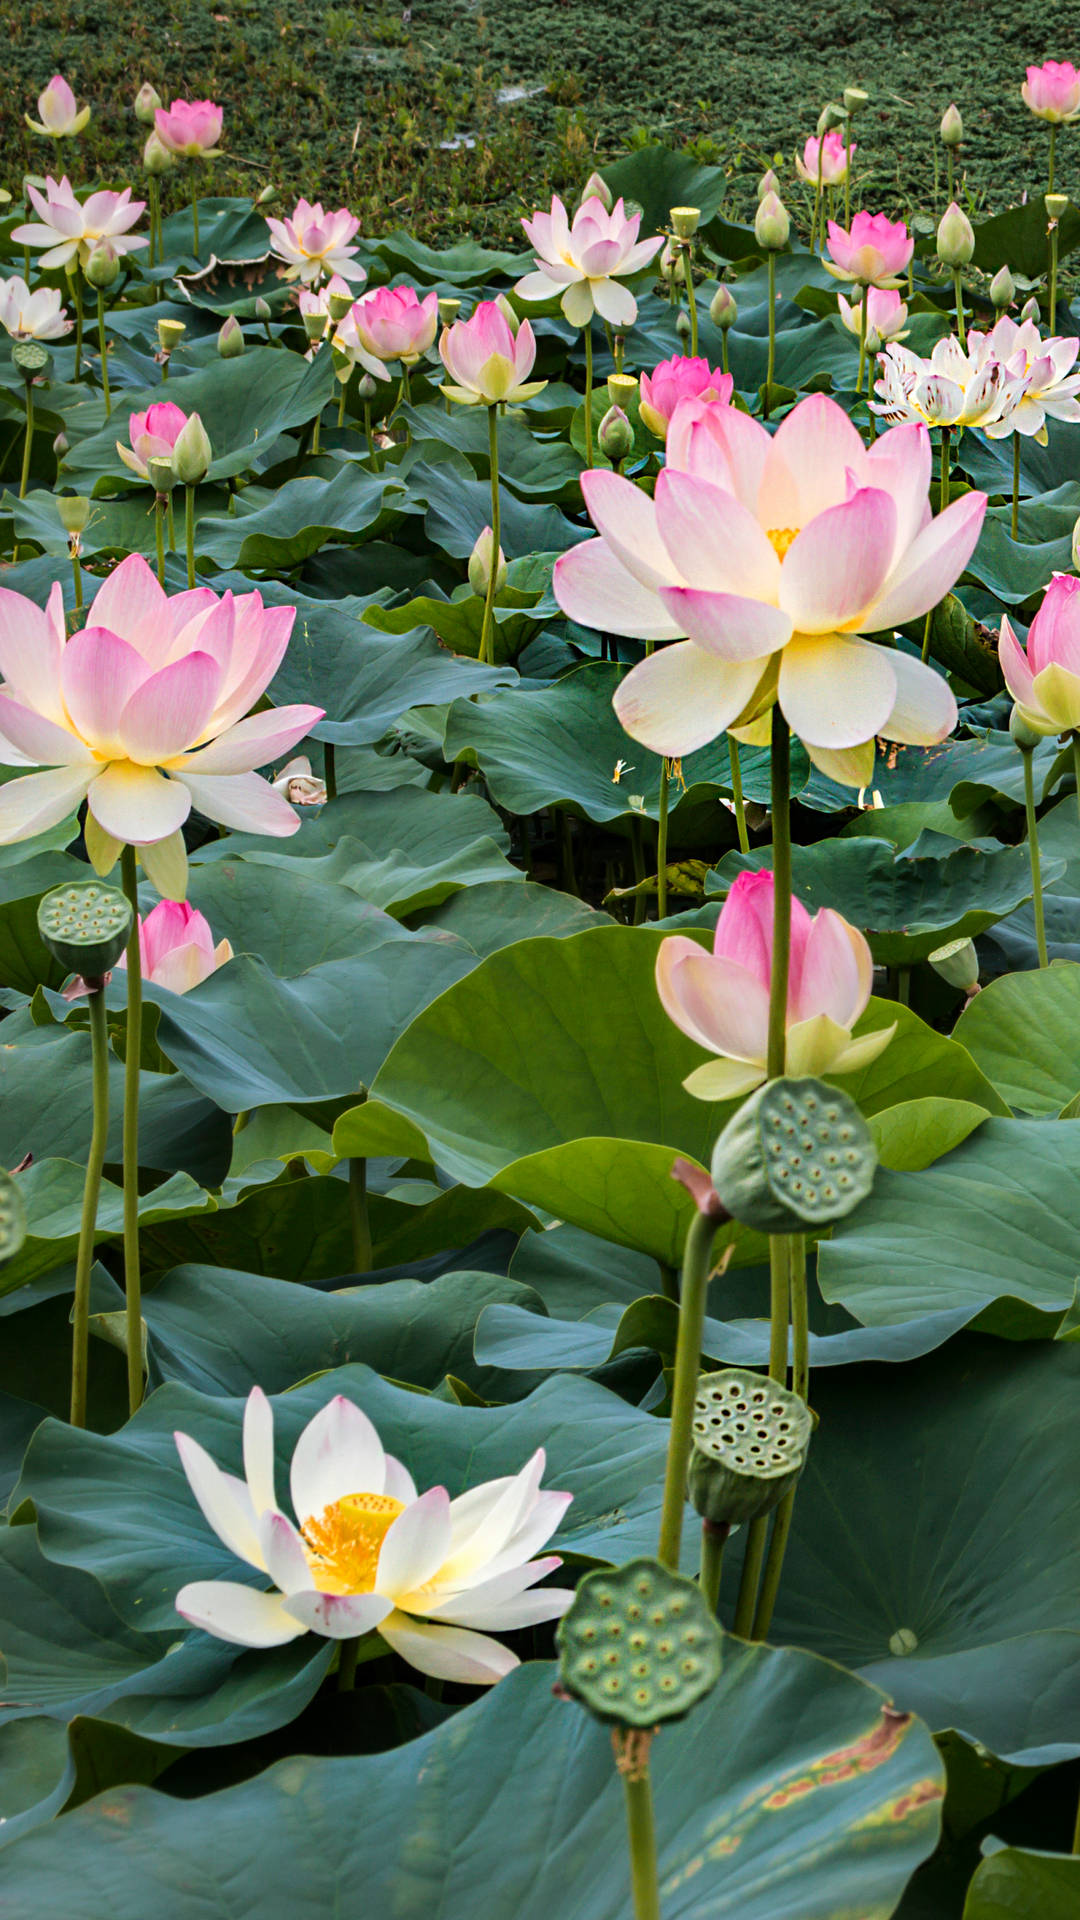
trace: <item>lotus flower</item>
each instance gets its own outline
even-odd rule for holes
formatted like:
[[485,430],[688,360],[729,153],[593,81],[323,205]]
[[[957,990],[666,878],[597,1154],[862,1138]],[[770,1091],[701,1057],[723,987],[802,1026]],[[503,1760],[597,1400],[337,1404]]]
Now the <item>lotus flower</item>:
[[1006,615],[1002,620],[998,650],[1000,663],[1007,687],[1023,718],[1038,734],[1049,735],[1080,730],[1080,578],[1055,572],[1029,631],[1026,653],[1019,643]]
[[546,1457],[539,1449],[517,1475],[482,1483],[452,1501],[440,1485],[420,1495],[403,1464],[385,1452],[375,1428],[359,1408],[338,1395],[303,1428],[291,1458],[290,1495],[298,1526],[277,1506],[272,1408],[257,1387],[246,1401],[243,1434],[244,1481],[221,1470],[197,1442],[181,1432],[175,1436],[185,1474],[205,1518],[230,1551],[276,1583],[270,1592],[223,1580],[192,1583],[177,1594],[177,1610],[192,1624],[219,1638],[250,1647],[276,1647],[311,1630],[336,1640],[375,1631],[413,1667],[436,1678],[490,1685],[519,1664],[516,1656],[482,1629],[509,1629],[553,1619],[565,1612],[573,1593],[557,1589],[527,1590],[562,1563],[558,1556],[530,1559],[558,1524],[572,1496],[539,1488]]
[[266,216],[272,239],[272,251],[287,264],[286,280],[300,280],[306,285],[314,284],[324,277],[335,275],[358,281],[366,280],[366,270],[353,258],[358,249],[348,244],[359,230],[360,221],[345,208],[325,213],[321,203],[310,204],[302,197],[289,217],[282,219]]
[[1080,372],[1073,371],[1080,348],[1080,337],[1050,337],[1044,340],[1033,320],[1017,323],[1004,314],[987,335],[968,329],[968,352],[980,367],[997,359],[1011,378],[1019,382],[1019,396],[1005,415],[984,425],[988,437],[1003,438],[1013,431],[1035,439],[1040,446],[1048,443],[1047,417],[1074,422],[1080,420]]
[[144,412],[130,414],[129,422],[130,449],[117,440],[116,447],[121,459],[128,468],[145,480],[149,479],[149,460],[158,458],[170,459],[177,439],[187,423],[188,416],[171,401],[154,403]]
[[41,121],[36,121],[29,115],[24,115],[27,125],[37,133],[57,140],[76,136],[86,127],[91,115],[89,104],[79,110],[74,93],[62,75],[56,73],[38,98],[37,105]]
[[868,784],[875,735],[925,745],[945,738],[956,721],[955,702],[944,681],[905,652],[878,647],[857,636],[905,625],[936,604],[962,572],[977,542],[987,498],[973,491],[933,519],[928,499],[932,450],[923,426],[885,432],[868,451],[844,410],[827,396],[813,395],[792,409],[774,435],[736,408],[683,401],[674,409],[654,501],[627,480],[603,470],[581,476],[586,505],[600,536],[559,556],[554,573],[555,597],[568,616],[600,631],[680,643],[660,649],[631,670],[615,695],[615,709],[628,734],[659,754],[680,757],[766,713],[775,700],[821,770],[849,785]]
[[438,326],[438,297],[434,289],[421,301],[413,287],[382,287],[367,294],[357,301],[338,327],[332,344],[378,379],[388,380],[386,362],[400,361],[405,366],[414,365],[433,344]]
[[[684,935],[662,941],[656,963],[657,987],[665,1012],[686,1035],[719,1057],[694,1070],[683,1084],[693,1096],[712,1101],[738,1097],[766,1080],[775,880],[771,872],[740,872],[728,894],[716,926],[712,953]],[[822,909],[812,917],[803,904],[793,898],[784,1069],[792,1075],[842,1074],[865,1066],[882,1052],[896,1030],[894,1025],[853,1040],[851,1030],[869,1002],[874,963],[865,937],[832,909]]]
[[322,716],[321,708],[297,705],[248,715],[282,660],[296,610],[264,606],[259,593],[217,596],[208,586],[168,597],[141,555],[130,555],[99,588],[90,611],[91,623],[67,639],[60,586],[54,585],[45,610],[16,592],[0,589],[0,763],[47,768],[0,786],[0,845],[22,840],[58,823],[85,798],[100,833],[120,844],[152,845],[178,834],[193,805],[210,819],[246,831],[282,836],[295,832],[300,818],[255,770],[295,745]]
[[1048,60],[1040,67],[1028,66],[1026,81],[1020,86],[1023,101],[1035,116],[1053,125],[1071,122],[1080,115],[1080,73],[1071,63]]
[[827,270],[837,278],[856,282],[864,286],[893,287],[898,284],[898,276],[905,272],[913,254],[914,241],[903,222],[890,222],[886,216],[857,212],[848,231],[833,221],[828,222],[828,249],[832,259],[823,261]]
[[[871,354],[877,354],[887,342],[904,339],[908,308],[897,290],[868,287],[863,296],[866,308],[866,349]],[[853,305],[838,291],[837,298],[840,317],[845,328],[859,338],[862,324],[861,303]]]
[[20,276],[13,276],[0,284],[0,323],[11,337],[18,339],[52,339],[61,337],[69,332],[73,324],[62,307],[60,290],[42,286],[32,293]]
[[705,403],[728,404],[733,390],[733,377],[709,366],[707,359],[676,355],[654,368],[652,374],[641,373],[639,415],[651,433],[663,440],[676,405],[683,399],[693,398]]
[[208,159],[215,157],[219,151],[223,120],[223,108],[208,100],[191,102],[175,99],[169,109],[157,108],[154,119],[154,128],[164,148],[178,158],[193,159],[197,158]]
[[891,422],[922,422],[929,426],[990,428],[993,424],[1005,421],[1023,394],[1023,380],[992,356],[976,356],[970,340],[967,354],[953,335],[937,341],[928,360],[895,343],[888,345],[878,361],[882,377],[874,384],[881,401],[870,403],[873,411]]
[[299,755],[289,760],[275,777],[272,783],[276,791],[283,793],[290,803],[297,806],[322,805],[327,801],[327,789],[325,780],[314,774],[310,758],[305,755]]
[[[138,925],[143,979],[178,994],[186,993],[201,983],[233,957],[233,948],[227,938],[215,945],[209,924],[203,914],[188,904],[161,900]],[[121,969],[127,965],[126,952],[117,964]]]
[[147,239],[129,233],[145,209],[145,202],[131,200],[130,188],[118,193],[106,189],[92,194],[80,204],[66,175],[58,182],[46,175],[45,194],[28,181],[26,191],[40,222],[25,222],[13,230],[11,238],[31,248],[44,248],[39,264],[42,269],[65,265],[76,257],[84,270],[96,243],[107,240],[118,255],[149,245]]
[[616,328],[632,327],[637,315],[636,300],[621,280],[639,272],[651,262],[664,243],[662,234],[639,242],[640,214],[628,215],[621,197],[610,211],[596,194],[582,202],[570,224],[563,201],[553,195],[550,213],[537,211],[531,220],[525,219],[521,223],[536,252],[536,270],[518,282],[515,291],[526,300],[546,300],[559,293],[563,313],[572,326],[588,326],[594,311]]
[[443,382],[442,393],[463,405],[518,403],[533,397],[545,388],[546,381],[528,382],[536,357],[536,343],[530,323],[523,321],[515,335],[496,301],[481,302],[467,321],[458,320],[443,331],[439,343],[439,352],[452,384]]
[[826,187],[834,187],[843,183],[847,175],[850,155],[856,152],[858,144],[853,141],[845,148],[843,137],[839,130],[834,129],[827,132],[822,139],[813,136],[807,139],[801,156],[796,154],[795,162],[797,171],[802,180],[816,189],[819,184]]

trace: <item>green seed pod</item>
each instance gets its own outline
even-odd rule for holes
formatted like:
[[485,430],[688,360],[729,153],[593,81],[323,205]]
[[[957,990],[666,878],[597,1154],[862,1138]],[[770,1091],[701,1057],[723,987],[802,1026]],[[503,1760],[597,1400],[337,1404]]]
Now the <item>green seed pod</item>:
[[451,326],[458,318],[462,304],[461,299],[454,297],[442,297],[438,299],[437,307],[440,323],[445,327]]
[[10,1174],[0,1170],[0,1262],[8,1260],[18,1252],[26,1237],[27,1225],[24,1202],[17,1184]]
[[671,226],[676,236],[683,240],[691,239],[696,232],[700,221],[700,209],[681,206],[670,209]]
[[11,358],[26,381],[30,381],[45,374],[51,363],[51,357],[47,348],[40,341],[30,339],[13,341],[11,349]]
[[844,1218],[871,1191],[877,1155],[865,1121],[849,1097],[813,1078],[770,1080],[747,1099],[716,1142],[710,1174],[722,1204],[735,1219],[764,1233],[791,1233]]
[[65,884],[47,893],[39,903],[37,918],[38,932],[47,949],[61,966],[90,980],[98,979],[117,963],[126,946],[133,926],[133,909],[123,893],[100,882]]
[[700,1377],[694,1406],[693,1441],[688,1472],[688,1496],[701,1517],[715,1524],[746,1523],[772,1510],[796,1483],[804,1467],[813,1423],[805,1402],[785,1387],[747,1369],[730,1368]]
[[974,944],[969,937],[962,937],[945,944],[928,955],[928,962],[947,983],[962,990],[969,996],[973,994],[979,983],[979,963]]
[[683,1716],[714,1687],[721,1670],[721,1636],[698,1586],[650,1558],[638,1558],[613,1571],[599,1570],[585,1577],[557,1631],[562,1686],[604,1723],[644,1730]]
[[351,292],[345,293],[330,291],[327,300],[327,305],[330,318],[335,325],[339,324],[351,310],[354,303],[354,297]]
[[69,536],[81,534],[87,526],[91,509],[91,502],[89,498],[72,493],[66,493],[55,496],[57,511],[61,524]]

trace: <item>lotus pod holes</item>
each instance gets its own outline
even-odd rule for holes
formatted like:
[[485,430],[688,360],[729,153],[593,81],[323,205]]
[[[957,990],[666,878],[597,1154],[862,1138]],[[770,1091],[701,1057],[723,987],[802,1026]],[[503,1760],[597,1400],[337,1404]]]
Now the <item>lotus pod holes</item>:
[[98,882],[65,885],[54,889],[41,898],[37,918],[38,930],[44,944],[60,965],[91,980],[98,979],[118,962],[128,942],[134,920],[131,906],[123,892]]
[[871,1191],[877,1155],[866,1123],[849,1096],[817,1080],[781,1077],[765,1083],[741,1108],[718,1139],[712,1159],[712,1181],[725,1208],[737,1220],[764,1233],[789,1233],[829,1223],[845,1216]]
[[688,1495],[701,1516],[713,1524],[748,1522],[772,1510],[797,1481],[804,1466],[813,1423],[812,1415],[800,1397],[764,1376],[739,1368],[730,1368],[700,1377],[695,1400],[688,1479]]
[[26,1233],[26,1217],[23,1199],[15,1180],[5,1171],[0,1171],[0,1261],[4,1261],[14,1256],[22,1246]]
[[721,1636],[696,1583],[670,1572],[658,1560],[639,1558],[613,1571],[600,1570],[585,1577],[557,1631],[562,1686],[604,1723],[644,1730],[685,1715],[716,1684],[721,1668]]

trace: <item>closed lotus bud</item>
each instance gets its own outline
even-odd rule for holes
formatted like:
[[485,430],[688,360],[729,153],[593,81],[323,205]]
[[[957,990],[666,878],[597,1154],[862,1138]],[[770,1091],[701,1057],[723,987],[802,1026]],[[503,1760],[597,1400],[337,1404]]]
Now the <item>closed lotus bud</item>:
[[828,132],[843,125],[849,116],[846,108],[834,102],[830,102],[822,109],[816,128],[817,135],[820,139]]
[[759,245],[768,251],[778,251],[787,245],[790,234],[790,217],[784,205],[775,192],[770,190],[760,202],[755,219],[755,235]]
[[149,83],[144,83],[140,88],[134,100],[134,113],[137,120],[148,127],[154,127],[156,112],[162,108],[163,103],[155,88]]
[[254,317],[263,324],[271,318],[271,308],[268,301],[263,296],[257,296],[254,303]]
[[757,185],[757,197],[759,204],[770,194],[778,196],[780,183],[778,177],[772,168],[768,168],[761,177]]
[[690,340],[692,331],[689,316],[684,312],[679,312],[676,321],[676,332],[680,340],[685,344]]
[[692,207],[675,207],[670,210],[670,218],[673,231],[679,239],[690,240],[696,232],[700,221],[700,209]]
[[719,283],[710,303],[709,313],[713,324],[725,332],[733,326],[737,317],[737,303],[733,294],[727,284]]
[[74,494],[63,494],[56,497],[57,512],[64,531],[70,535],[79,535],[84,531],[89,518],[91,503],[88,498]]
[[[470,587],[477,596],[485,598],[490,584],[494,549],[493,532],[491,526],[486,526],[477,539],[468,563],[468,576]],[[496,565],[495,591],[496,597],[506,585],[507,575],[505,556],[500,545]]]
[[445,297],[438,300],[438,314],[441,325],[445,327],[451,326],[458,317],[462,303],[459,298]]
[[1049,193],[1043,198],[1047,213],[1051,220],[1059,221],[1063,217],[1069,206],[1069,199],[1067,195],[1056,193]]
[[330,291],[327,298],[327,305],[330,318],[335,324],[339,324],[346,316],[354,303],[354,297],[351,292],[347,293]]
[[191,414],[174,443],[172,457],[173,470],[179,483],[185,485],[197,485],[205,478],[212,458],[212,446],[200,416],[197,412]]
[[99,291],[109,289],[120,275],[120,258],[114,246],[107,240],[98,240],[91,249],[84,268],[85,276],[90,285]]
[[176,163],[174,155],[164,146],[156,131],[151,131],[144,145],[143,154],[143,165],[146,171],[153,176],[159,176],[172,169]]
[[512,334],[516,339],[521,323],[520,318],[506,294],[499,293],[494,303],[502,314],[510,328]]
[[160,456],[150,457],[147,463],[148,476],[158,496],[167,496],[173,489],[176,483],[176,478],[170,458]]
[[664,245],[659,256],[659,275],[667,285],[674,281],[685,282],[685,273],[683,257],[681,248],[676,248],[670,239]]
[[1015,283],[1007,265],[1003,265],[994,276],[990,285],[990,297],[997,312],[1002,313],[1013,303],[1016,293]]
[[260,206],[271,204],[278,196],[278,189],[275,184],[271,183],[264,187],[258,196],[254,204]]
[[776,1382],[743,1368],[730,1368],[700,1376],[694,1403],[691,1452],[688,1467],[688,1497],[703,1519],[714,1526],[745,1524],[772,1510],[797,1483],[805,1464],[813,1423],[809,1409],[798,1396]]
[[236,315],[228,315],[219,332],[217,342],[218,353],[223,358],[233,358],[243,354],[245,347],[243,332]]
[[843,91],[843,104],[849,113],[853,114],[868,105],[869,95],[865,90],[855,87],[846,87]]
[[625,412],[638,396],[639,384],[636,376],[624,373],[610,375],[606,383],[609,402],[612,407],[620,408]]
[[1043,736],[1024,719],[1018,707],[1014,706],[1010,716],[1009,729],[1013,742],[1022,753],[1031,753],[1038,746]]
[[969,263],[973,255],[975,243],[974,233],[970,220],[956,202],[952,202],[944,214],[938,227],[936,244],[938,257],[948,267],[956,269]]
[[1041,322],[1041,315],[1038,299],[1033,294],[1028,299],[1021,310],[1020,318],[1022,322],[1032,322],[1037,325]]
[[320,311],[304,312],[301,317],[303,326],[308,340],[313,344],[321,340],[326,330],[326,316]]
[[594,171],[589,177],[583,188],[579,205],[593,197],[600,199],[606,211],[611,212],[614,204],[614,198],[610,189],[599,173]]
[[974,944],[970,938],[964,937],[950,942],[928,955],[929,963],[939,975],[954,987],[962,990],[970,998],[979,985],[979,964]]
[[940,138],[946,147],[959,147],[963,139],[963,125],[961,115],[955,103],[951,103],[942,118],[940,126]]
[[157,330],[160,349],[165,353],[171,353],[179,346],[186,331],[186,323],[173,319],[160,319],[157,324]]
[[55,437],[53,443],[53,451],[59,459],[70,449],[70,443],[65,433],[61,430]]
[[378,384],[372,375],[364,369],[359,376],[356,390],[358,399],[363,403],[368,403],[377,397],[378,389]]
[[634,448],[634,435],[631,422],[620,407],[613,405],[603,417],[598,430],[598,443],[603,454],[614,464],[626,459]]

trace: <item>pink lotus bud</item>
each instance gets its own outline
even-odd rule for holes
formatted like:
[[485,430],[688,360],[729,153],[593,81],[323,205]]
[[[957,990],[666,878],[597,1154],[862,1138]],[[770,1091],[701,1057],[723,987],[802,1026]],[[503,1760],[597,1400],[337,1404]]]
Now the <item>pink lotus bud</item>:
[[1015,283],[1007,265],[1003,265],[994,276],[991,282],[989,291],[991,300],[997,312],[1002,314],[1013,302],[1016,295]]
[[70,443],[65,432],[62,429],[54,438],[52,445],[53,451],[60,459],[70,448]]
[[1026,79],[1021,88],[1021,95],[1024,102],[1035,116],[1051,124],[1061,124],[1075,119],[1080,113],[1080,73],[1071,63],[1048,60],[1040,67],[1028,66]]
[[155,112],[154,126],[162,145],[176,157],[189,159],[214,157],[219,150],[223,119],[223,108],[207,100],[188,102],[177,98],[169,109],[160,108]]
[[738,308],[734,295],[726,284],[720,282],[711,300],[709,309],[711,321],[721,330],[726,332],[736,323]]
[[854,215],[849,232],[833,221],[828,222],[828,249],[831,259],[823,263],[835,277],[854,281],[865,286],[892,286],[906,269],[912,257],[914,242],[903,222],[892,222],[884,215],[872,215],[865,210]]
[[[226,938],[215,946],[209,925],[202,913],[185,903],[162,900],[139,924],[140,955],[144,980],[178,994],[186,993],[197,986],[233,957],[232,945]],[[118,963],[119,970],[126,967],[126,953]]]
[[1032,295],[1027,300],[1021,310],[1020,318],[1022,323],[1028,322],[1038,325],[1041,319],[1041,314],[1039,302],[1036,296]]
[[1080,518],[1074,525],[1071,544],[1072,563],[1074,572],[1080,574]]
[[969,263],[973,255],[975,243],[974,232],[970,220],[954,200],[948,207],[939,224],[937,235],[937,255],[945,266],[956,269]]
[[158,177],[172,169],[176,164],[174,156],[164,145],[155,131],[151,131],[144,144],[143,153],[143,167],[152,177]]
[[144,412],[130,414],[128,426],[130,449],[119,441],[115,444],[121,459],[128,468],[144,479],[151,477],[150,463],[159,458],[171,463],[173,450],[189,418],[184,411],[169,400],[153,404]]
[[770,167],[760,178],[757,185],[757,197],[759,204],[770,194],[779,197],[780,181],[774,170]]
[[172,466],[178,482],[183,485],[197,485],[205,478],[213,456],[211,443],[198,413],[192,413],[179,433],[172,450]]
[[226,359],[236,357],[244,353],[245,347],[243,332],[236,315],[229,315],[224,322],[218,334],[217,347],[219,355]]
[[421,302],[413,287],[379,287],[362,296],[339,326],[335,335],[335,344],[355,359],[378,379],[388,379],[384,364],[395,361],[413,365],[433,344],[438,324],[438,297],[433,289]]
[[672,414],[680,401],[691,398],[723,405],[730,402],[733,389],[733,376],[710,367],[707,359],[674,356],[655,368],[651,374],[642,373],[640,381],[640,416],[647,429],[661,440],[665,439]]
[[515,335],[498,300],[478,304],[468,321],[457,321],[440,335],[439,352],[450,381],[444,383],[443,394],[463,405],[518,403],[535,396],[546,383],[528,381],[536,356],[535,338],[529,321],[520,322]]
[[940,125],[940,137],[944,146],[954,148],[959,147],[963,139],[963,126],[961,114],[955,103],[951,103],[942,118]]
[[[998,647],[999,661],[1008,690],[1016,704],[1010,728],[1018,746],[1027,751],[1031,731],[1037,738],[1074,731],[1080,685],[1080,579],[1065,573],[1054,573],[1029,630],[1025,652],[1016,639],[1007,616],[1002,621]],[[1016,729],[1027,728],[1019,739]]]
[[849,156],[857,150],[855,141],[846,146],[840,131],[832,130],[807,139],[801,155],[796,154],[796,170],[803,181],[817,190],[819,183],[823,187],[834,187],[843,183],[848,171]]
[[88,104],[79,110],[75,97],[69,85],[61,75],[55,74],[39,97],[37,103],[40,121],[36,121],[28,115],[24,116],[27,125],[38,134],[57,140],[74,137],[84,129],[90,118],[91,110]]
[[582,190],[578,205],[582,206],[591,198],[598,199],[607,213],[611,213],[614,202],[612,192],[600,174],[594,171],[589,177]]
[[621,408],[612,405],[602,418],[598,431],[598,443],[601,451],[612,464],[617,464],[628,457],[634,450],[634,434],[631,422]]
[[133,109],[136,118],[140,123],[149,127],[153,127],[156,113],[162,106],[161,98],[154,87],[148,82],[141,86],[135,98]]
[[887,342],[901,340],[906,337],[905,330],[909,310],[898,290],[871,288],[863,290],[863,300],[851,305],[840,292],[837,296],[840,316],[846,329],[857,337],[861,336],[863,303],[866,307],[866,348],[869,353],[876,355]]
[[272,785],[278,792],[283,793],[288,802],[295,806],[323,805],[327,799],[327,789],[325,781],[314,774],[310,759],[305,755],[299,755],[290,760],[273,780]]
[[775,191],[768,191],[760,202],[755,219],[755,234],[758,244],[767,251],[779,251],[787,245],[790,234],[790,216]]
[[[486,526],[476,541],[468,562],[468,579],[473,592],[479,597],[485,597],[489,589],[494,553],[494,539],[492,527]],[[500,545],[496,564],[495,597],[504,589],[507,579],[507,567],[504,553]]]
[[496,295],[495,304],[506,320],[512,335],[516,337],[521,323],[521,318],[515,310],[511,302],[504,293]]
[[85,276],[90,285],[98,290],[105,290],[112,286],[120,274],[120,260],[118,252],[108,240],[99,240],[92,246],[84,268]]

